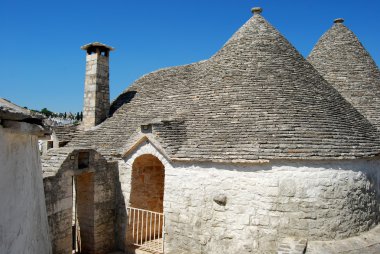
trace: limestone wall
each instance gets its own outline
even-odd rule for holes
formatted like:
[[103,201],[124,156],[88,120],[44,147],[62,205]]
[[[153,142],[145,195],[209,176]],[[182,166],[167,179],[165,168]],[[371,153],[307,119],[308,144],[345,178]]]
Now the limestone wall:
[[[18,133],[8,129],[3,129],[0,125],[0,231],[0,253],[39,253],[44,254],[51,253],[51,245],[49,240],[47,219],[43,188],[41,167],[38,146],[37,144],[38,140],[37,136],[33,136],[28,134]],[[27,125],[27,123],[19,123]]]
[[[115,202],[116,192],[115,185],[116,169],[112,163],[107,163],[101,155],[92,150],[78,149],[61,149],[51,149],[45,156],[43,165],[44,171],[44,184],[48,217],[53,248],[55,254],[71,253],[72,249],[73,194],[73,177],[76,177],[77,193],[77,213],[82,235],[82,250],[86,253],[95,253],[99,254],[111,252],[115,247]],[[89,162],[87,167],[82,167],[78,160],[79,154],[85,152],[89,152]],[[56,163],[61,160],[63,162]]]
[[[245,166],[233,164],[193,163],[170,163],[150,143],[138,146],[136,151],[119,163],[120,179],[123,199],[121,203],[128,206],[130,194],[131,169],[134,159],[143,154],[152,154],[159,158],[165,166],[164,212],[166,224],[165,253],[236,253],[271,252],[276,250],[278,241],[284,237],[302,237],[311,240],[341,239],[366,231],[379,222],[380,186],[380,159],[333,161],[275,161],[265,164]],[[125,227],[124,218],[120,217],[120,231]]]
[[[376,195],[379,191],[379,173],[374,174],[379,161],[362,162],[320,163],[301,162],[295,163],[277,162],[269,165],[246,168],[210,165],[184,165],[166,170],[165,200],[164,207],[166,218],[166,250],[170,253],[175,253],[179,249],[193,253],[220,253],[224,251],[238,253],[247,253],[256,249],[263,251],[275,250],[279,238],[291,236],[307,238],[313,240],[344,238],[369,229],[379,220],[379,199]],[[225,195],[227,201],[225,206],[219,205],[212,199],[218,195]],[[182,195],[173,195],[180,190]],[[377,188],[374,184],[377,177]]]

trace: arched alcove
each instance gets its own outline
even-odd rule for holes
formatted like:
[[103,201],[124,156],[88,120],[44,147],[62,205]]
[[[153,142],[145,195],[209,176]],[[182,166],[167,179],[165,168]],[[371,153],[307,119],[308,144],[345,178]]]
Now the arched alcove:
[[158,158],[154,156],[149,154],[147,154],[137,157],[132,166],[132,180],[131,184],[130,207],[138,208],[161,213],[163,212],[164,181],[164,166]]
[[128,227],[127,240],[130,244],[140,246],[148,250],[162,253],[163,249],[163,233],[164,223],[163,206],[164,190],[165,168],[162,162],[156,157],[150,154],[145,154],[136,158],[132,164],[131,181],[131,187],[128,211]]

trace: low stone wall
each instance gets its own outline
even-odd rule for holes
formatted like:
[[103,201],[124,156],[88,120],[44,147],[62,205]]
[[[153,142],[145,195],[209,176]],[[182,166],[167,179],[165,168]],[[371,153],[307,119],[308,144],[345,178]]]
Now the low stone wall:
[[[153,154],[165,165],[165,191],[164,195],[165,231],[165,253],[232,253],[275,252],[280,239],[287,237],[301,237],[310,240],[326,240],[346,238],[368,230],[379,222],[380,186],[380,177],[379,158],[365,160],[307,161],[273,161],[269,163],[248,166],[233,164],[200,163],[196,164],[184,163],[171,163],[149,143],[141,145],[123,161],[119,161],[119,167],[122,198],[120,204],[128,205],[130,192],[131,170],[134,160],[143,154]],[[125,225],[125,218],[119,217],[120,233]],[[126,208],[121,205],[119,211]]]
[[[107,253],[115,249],[115,214],[116,198],[115,179],[117,170],[115,164],[109,163],[99,154],[93,150],[85,149],[62,148],[60,149],[51,149],[44,157],[43,163],[44,177],[44,184],[49,225],[53,248],[53,253],[57,254],[64,253],[71,253],[72,249],[73,194],[73,176],[77,176],[77,190],[78,208],[77,212],[82,234],[82,249],[89,253],[95,253],[100,254]],[[83,168],[78,160],[79,154],[84,152],[89,153],[88,167]]]

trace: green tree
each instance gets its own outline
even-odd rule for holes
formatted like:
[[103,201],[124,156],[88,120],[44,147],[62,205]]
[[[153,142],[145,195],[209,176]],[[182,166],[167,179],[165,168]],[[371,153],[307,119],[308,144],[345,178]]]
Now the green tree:
[[40,112],[46,116],[48,117],[54,115],[54,113],[46,108],[42,108]]

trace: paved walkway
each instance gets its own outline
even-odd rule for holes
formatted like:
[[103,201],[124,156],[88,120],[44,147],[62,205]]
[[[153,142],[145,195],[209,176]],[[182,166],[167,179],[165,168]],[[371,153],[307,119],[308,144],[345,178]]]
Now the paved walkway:
[[[284,241],[280,247],[278,253],[292,253],[319,254],[380,254],[380,225],[379,225],[373,229],[358,236],[353,237],[341,240],[331,241],[308,241],[306,244],[306,240],[304,241],[298,240],[294,242],[290,243],[284,239]],[[134,254],[147,254],[147,252],[139,250],[135,250]],[[115,252],[114,254],[124,254],[121,252]],[[304,251],[305,244],[306,246],[306,251]]]
[[306,254],[334,254],[380,254],[380,225],[379,225],[373,229],[358,236],[345,239],[341,240],[331,241],[309,241],[307,244]]

